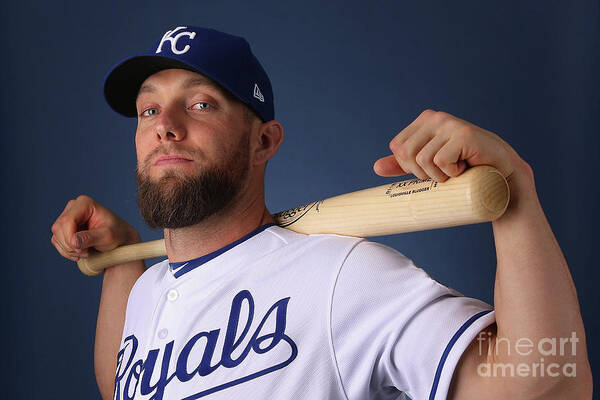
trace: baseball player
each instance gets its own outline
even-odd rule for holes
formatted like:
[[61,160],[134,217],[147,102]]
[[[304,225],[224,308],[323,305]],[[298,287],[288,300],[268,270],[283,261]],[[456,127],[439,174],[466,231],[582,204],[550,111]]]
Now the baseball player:
[[[264,200],[264,171],[267,163],[283,141],[283,127],[274,117],[274,101],[269,78],[245,39],[210,29],[180,25],[163,34],[149,52],[123,60],[107,76],[104,87],[107,103],[120,114],[137,118],[136,142],[139,209],[148,226],[163,228],[168,258],[146,269],[141,261],[113,266],[104,272],[95,346],[95,371],[103,399],[397,399],[401,398],[424,399],[591,399],[592,381],[577,298],[569,270],[537,199],[532,168],[505,142],[496,135],[443,112],[425,111],[389,143],[392,154],[375,162],[375,173],[386,176],[409,174],[441,181],[461,174],[467,167],[488,164],[502,172],[510,184],[511,200],[507,212],[493,224],[497,258],[494,306],[463,296],[432,279],[408,258],[389,247],[358,238],[329,235],[302,235],[276,226]],[[52,227],[52,242],[63,257],[76,261],[88,255],[91,248],[101,252],[140,241],[140,235],[122,219],[86,195],[70,201]],[[549,352],[551,343],[561,343],[563,351]],[[500,364],[504,374],[493,373]]]

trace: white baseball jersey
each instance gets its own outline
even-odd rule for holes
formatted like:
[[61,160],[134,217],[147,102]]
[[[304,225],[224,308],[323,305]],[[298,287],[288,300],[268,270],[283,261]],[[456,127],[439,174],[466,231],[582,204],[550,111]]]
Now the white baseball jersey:
[[406,394],[415,400],[446,398],[452,374],[462,353],[481,330],[494,322],[494,314],[489,305],[475,299],[467,298],[435,281],[403,255],[385,246],[362,239],[332,235],[303,235],[272,225],[266,225],[218,251],[188,262],[171,264],[166,260],[150,267],[138,280],[130,293],[115,382],[115,399],[404,399]]

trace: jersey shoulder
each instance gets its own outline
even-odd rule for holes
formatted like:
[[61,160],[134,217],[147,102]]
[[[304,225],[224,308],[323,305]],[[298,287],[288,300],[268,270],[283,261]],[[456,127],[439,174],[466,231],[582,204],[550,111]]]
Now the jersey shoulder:
[[169,262],[167,258],[154,264],[146,269],[142,275],[137,279],[134,285],[131,290],[129,297],[130,301],[134,293],[146,292],[146,290],[159,286],[158,284],[167,278],[167,274],[169,269]]
[[347,236],[335,234],[323,233],[308,234],[296,232],[292,230],[275,225],[266,230],[279,238],[287,244],[300,243],[313,243],[328,242],[336,245],[337,246],[343,246],[344,244],[355,243],[365,240],[364,238]]
[[368,286],[370,284],[373,289],[386,285],[391,284],[398,290],[403,286],[408,289],[425,285],[430,289],[436,291],[440,290],[451,295],[460,296],[461,294],[434,279],[428,272],[403,253],[395,249],[380,243],[367,240],[362,240],[356,244],[346,258],[341,269],[338,286],[345,284]]
[[299,258],[321,260],[320,264],[324,263],[333,265],[338,264],[344,261],[357,245],[366,240],[363,238],[346,236],[334,234],[307,234],[299,233],[283,228],[277,226],[273,226],[268,230],[274,235],[278,236],[284,243],[281,249],[289,260]]

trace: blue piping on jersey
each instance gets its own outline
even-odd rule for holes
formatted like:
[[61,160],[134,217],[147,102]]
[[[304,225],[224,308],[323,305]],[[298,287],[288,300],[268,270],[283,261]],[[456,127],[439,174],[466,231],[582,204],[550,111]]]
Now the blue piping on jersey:
[[174,274],[174,277],[177,278],[186,273],[206,263],[245,241],[258,234],[270,227],[276,225],[273,223],[268,223],[259,227],[253,231],[239,239],[221,248],[203,256],[188,261],[169,263],[169,265]]
[[474,315],[461,326],[451,339],[445,349],[443,353],[437,368],[429,398],[429,400],[434,400],[439,382],[440,377],[443,369],[444,364],[453,346],[462,334],[470,326],[478,319],[483,316],[489,313],[494,310],[484,310]]

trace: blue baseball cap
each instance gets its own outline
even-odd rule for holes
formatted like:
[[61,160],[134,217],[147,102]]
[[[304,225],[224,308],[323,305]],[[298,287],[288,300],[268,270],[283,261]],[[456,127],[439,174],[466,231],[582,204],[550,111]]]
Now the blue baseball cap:
[[274,120],[274,107],[271,83],[266,72],[252,52],[249,44],[244,38],[205,28],[180,26],[166,32],[151,50],[146,53],[128,57],[112,68],[106,77],[104,83],[104,95],[109,105],[117,112],[128,117],[137,117],[136,100],[139,89],[144,81],[153,74],[166,69],[183,69],[199,73],[213,80],[255,111],[263,121]]

